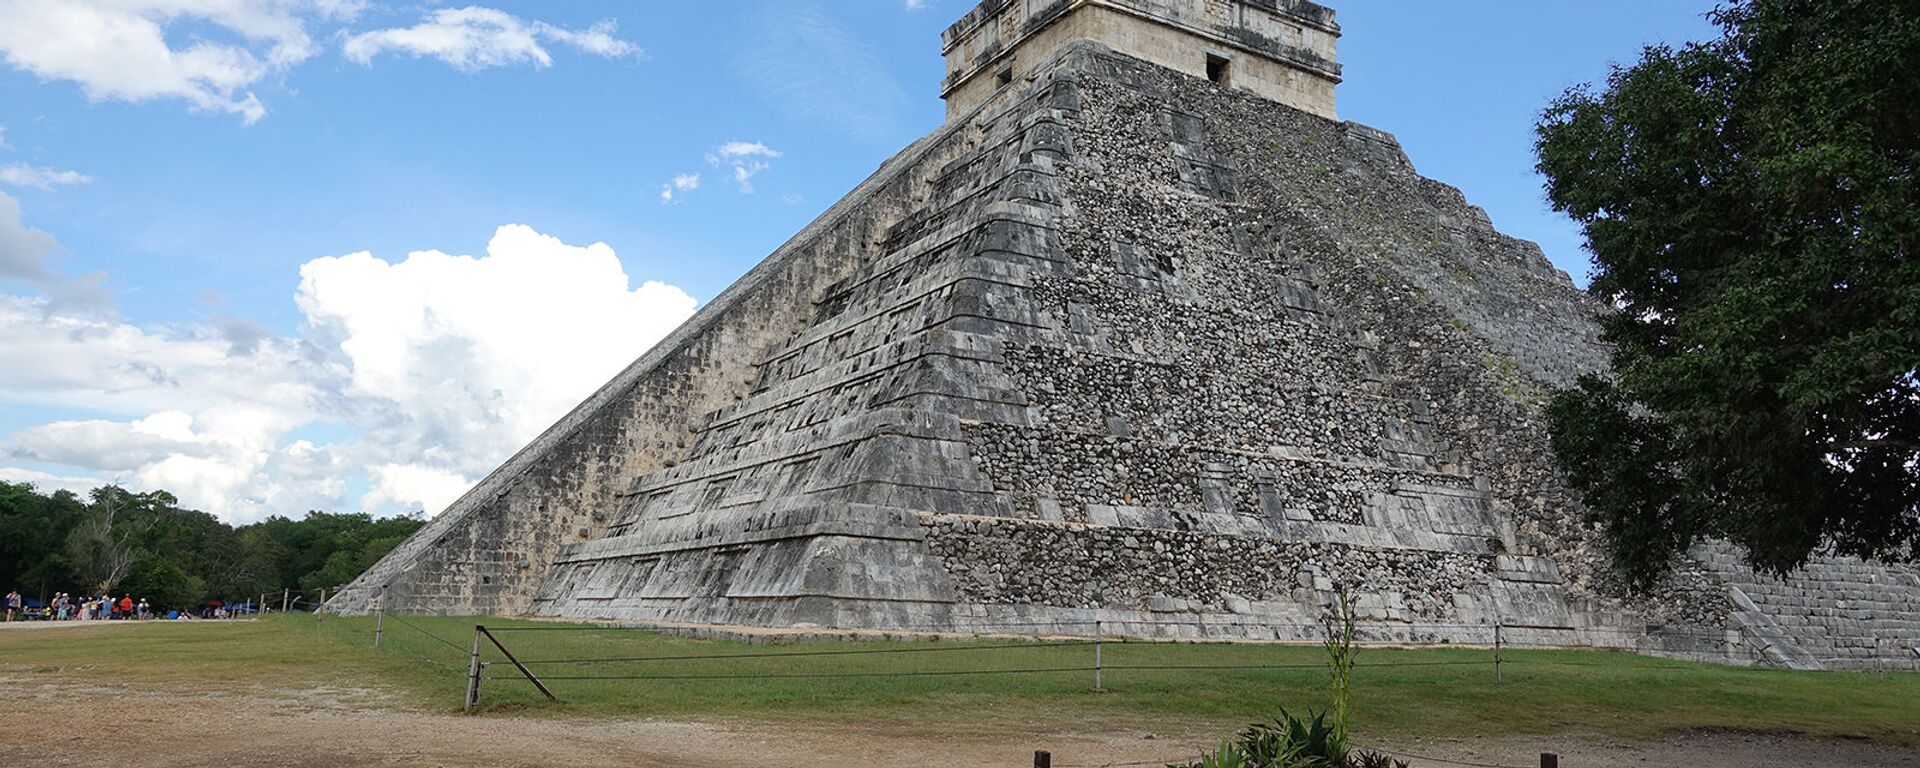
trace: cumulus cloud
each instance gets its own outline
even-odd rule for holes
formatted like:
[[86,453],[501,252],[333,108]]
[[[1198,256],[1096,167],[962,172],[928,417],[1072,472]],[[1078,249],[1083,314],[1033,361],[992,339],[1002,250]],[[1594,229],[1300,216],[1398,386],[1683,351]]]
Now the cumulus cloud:
[[71,170],[61,171],[45,167],[33,166],[21,163],[14,163],[0,166],[0,183],[17,186],[33,187],[41,189],[51,189],[56,186],[66,186],[91,182],[92,178]]
[[[317,49],[306,28],[306,17],[344,18],[358,5],[340,0],[0,0],[0,51],[9,65],[44,79],[75,82],[92,99],[136,102],[157,99],[183,99],[195,108],[237,114],[250,124],[265,115],[265,107],[248,88],[270,75],[313,57]],[[169,42],[169,31],[174,39],[189,38],[183,46]],[[190,37],[179,32],[180,27],[194,30]]]
[[100,478],[57,474],[15,467],[0,466],[0,481],[15,483],[23,483],[32,485],[43,493],[65,490],[84,496],[87,492],[104,484]]
[[714,166],[731,168],[736,185],[743,194],[751,194],[754,190],[752,178],[769,167],[768,160],[781,157],[782,153],[759,142],[728,141],[707,156],[708,162]]
[[[297,302],[309,321],[308,338],[335,352],[329,360],[350,370],[348,396],[393,402],[415,427],[405,432],[455,440],[445,445],[423,445],[421,450],[476,445],[511,448],[543,429],[691,314],[695,300],[676,287],[650,280],[633,289],[614,251],[608,245],[572,246],[522,225],[500,227],[482,259],[421,250],[394,264],[365,253],[315,260],[303,266]],[[463,472],[490,469],[499,455],[461,463]]]
[[541,21],[527,21],[496,9],[471,6],[463,8],[439,9],[430,12],[419,24],[409,27],[374,30],[348,36],[343,46],[344,56],[363,65],[370,65],[375,57],[385,53],[407,54],[417,58],[434,58],[465,72],[524,63],[544,68],[553,64],[547,45],[563,44],[600,57],[615,58],[641,54],[640,48],[614,36],[617,24],[609,18],[582,30],[567,29]]
[[677,202],[677,196],[682,193],[697,190],[701,182],[701,177],[699,173],[678,174],[666,184],[662,186],[660,196],[662,204],[672,204]]
[[370,468],[369,473],[373,479],[372,489],[361,497],[359,502],[363,508],[386,509],[395,508],[409,512],[435,513],[453,502],[475,482],[457,473],[425,466],[401,464],[387,464]]
[[25,226],[22,209],[18,200],[4,193],[0,193],[0,278],[40,281],[49,278],[51,274],[46,266],[46,258],[60,249],[59,244],[51,234]]
[[[0,56],[8,65],[46,80],[76,83],[90,99],[135,102],[177,98],[195,109],[239,115],[249,125],[268,112],[252,87],[311,59],[320,52],[313,29],[323,38],[340,25],[355,20],[367,6],[366,0],[0,0]],[[565,45],[593,55],[611,58],[642,55],[640,49],[615,36],[615,21],[606,20],[582,29],[570,29],[481,7],[433,10],[416,26],[344,35],[343,54],[363,65],[388,52],[436,58],[468,71],[523,62],[543,67],[552,63],[548,46]]]
[[[696,301],[677,288],[653,281],[634,286],[611,248],[603,244],[574,246],[520,225],[499,227],[482,257],[420,251],[392,263],[364,253],[317,259],[302,266],[296,301],[307,323],[291,337],[243,321],[148,327],[59,311],[47,298],[0,296],[0,402],[124,414],[120,417],[44,423],[0,438],[0,458],[15,463],[9,476],[27,479],[66,467],[62,482],[91,475],[95,484],[122,477],[137,487],[170,489],[187,503],[236,521],[361,503],[373,512],[437,511],[692,314]],[[346,436],[311,440],[303,431],[323,425]],[[347,498],[352,478],[365,478],[360,497]]]
[[294,342],[280,340],[275,356],[239,359],[227,355],[227,344],[210,330],[194,327],[145,329],[110,319],[62,312],[49,299],[0,296],[0,371],[0,399],[14,403],[130,414],[135,418],[53,422],[19,431],[0,442],[0,454],[11,460],[95,472],[99,483],[119,477],[138,487],[165,488],[192,502],[243,520],[260,516],[251,488],[263,484],[261,475],[281,435],[319,416],[320,373],[304,361]]

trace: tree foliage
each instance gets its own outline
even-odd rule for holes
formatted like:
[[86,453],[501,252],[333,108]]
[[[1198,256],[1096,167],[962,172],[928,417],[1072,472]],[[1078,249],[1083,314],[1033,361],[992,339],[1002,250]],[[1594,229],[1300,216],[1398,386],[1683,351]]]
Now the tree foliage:
[[1920,1],[1901,0],[1744,0],[1714,11],[1721,38],[1680,48],[1651,47],[1631,67],[1615,68],[1604,89],[1576,88],[1551,105],[1538,128],[1537,153],[1551,203],[1583,225],[1594,263],[1591,292],[1613,309],[1601,319],[1614,356],[1612,378],[1591,377],[1556,397],[1548,412],[1559,465],[1605,529],[1621,572],[1642,587],[1658,579],[1688,544],[1707,536],[1743,544],[1756,567],[1784,574],[1820,551],[1899,561],[1920,555],[1920,248]]
[[179,507],[177,499],[164,491],[135,494],[114,486],[97,489],[84,498],[64,490],[42,495],[30,485],[0,482],[0,590],[15,589],[30,597],[45,598],[56,592],[132,594],[163,610],[193,608],[208,599],[238,602],[291,589],[296,595],[338,590],[424,523],[410,518],[375,519],[368,515],[312,512],[300,520],[278,517],[236,528],[207,513]]

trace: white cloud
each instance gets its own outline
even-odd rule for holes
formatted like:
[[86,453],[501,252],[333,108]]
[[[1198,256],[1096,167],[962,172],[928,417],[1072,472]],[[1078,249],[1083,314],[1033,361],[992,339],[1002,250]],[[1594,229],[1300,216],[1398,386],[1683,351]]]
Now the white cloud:
[[19,163],[0,166],[0,183],[16,186],[34,187],[41,189],[51,189],[56,186],[65,186],[86,183],[92,181],[91,177],[70,170],[62,171]]
[[59,244],[51,234],[25,226],[22,210],[18,200],[4,193],[0,193],[0,279],[8,278],[37,281],[44,280],[52,276],[45,264],[46,258],[60,249]]
[[387,464],[370,468],[369,473],[373,479],[372,489],[358,500],[363,508],[398,509],[408,512],[438,513],[472,486],[472,481],[461,475],[436,468],[409,464]]
[[722,145],[710,156],[710,161],[717,162],[756,157],[775,158],[781,157],[782,153],[772,149],[763,143],[755,142],[730,141]]
[[58,490],[67,490],[83,496],[89,491],[107,483],[100,478],[53,474],[41,471],[12,467],[0,466],[0,481],[31,484],[40,492],[49,494]]
[[735,182],[742,194],[751,194],[754,190],[752,179],[770,166],[767,160],[783,157],[782,153],[759,142],[728,141],[707,156],[708,162],[716,167],[726,166],[732,169]]
[[98,420],[56,422],[18,432],[10,439],[9,454],[15,458],[100,471],[112,471],[140,465],[153,455],[177,454],[200,458],[210,454],[214,447],[192,430],[193,416],[181,411],[165,411],[129,423]]
[[[157,99],[183,99],[196,108],[238,114],[249,124],[265,115],[265,107],[248,88],[266,77],[309,59],[317,50],[306,28],[306,17],[347,18],[357,3],[338,0],[0,0],[0,51],[9,65],[44,79],[76,82],[91,99],[136,102]],[[192,28],[191,43],[178,47],[169,42],[169,30],[181,39],[180,27]]]
[[[297,302],[309,320],[308,338],[337,353],[330,360],[351,372],[346,395],[394,402],[417,428],[422,449],[459,449],[461,472],[490,470],[501,456],[476,457],[466,446],[485,446],[502,453],[538,433],[692,313],[695,301],[676,287],[652,281],[633,289],[614,251],[603,243],[580,248],[516,224],[498,229],[483,259],[421,250],[394,264],[365,253],[314,260],[303,266]],[[453,442],[432,443],[443,436]]]
[[672,204],[677,202],[677,196],[682,193],[699,189],[701,178],[699,173],[678,174],[669,182],[662,186],[660,197],[663,204]]
[[615,37],[616,23],[607,19],[581,30],[571,30],[540,21],[527,21],[496,9],[471,6],[463,8],[434,10],[420,23],[412,27],[381,29],[348,36],[342,48],[345,57],[368,66],[376,56],[391,52],[438,59],[464,72],[525,63],[541,68],[552,65],[552,57],[545,44],[564,44],[594,55],[612,59],[642,53],[638,47]]
[[[480,258],[423,250],[391,263],[364,253],[317,259],[302,266],[297,302],[308,320],[298,337],[285,337],[251,324],[240,335],[221,324],[139,327],[114,319],[64,313],[48,299],[0,295],[0,402],[121,414],[120,418],[51,422],[0,438],[0,459],[36,467],[11,469],[12,477],[69,466],[82,485],[127,477],[131,486],[172,490],[186,503],[237,521],[363,502],[377,512],[438,509],[571,408],[691,314],[696,302],[677,288],[653,281],[634,287],[616,255],[607,245],[573,246],[520,225],[501,226]],[[317,443],[301,431],[316,424],[339,425],[351,436]],[[345,497],[352,477],[367,477],[369,490],[358,500]]]
[[239,520],[263,516],[255,498],[276,445],[285,433],[318,417],[324,372],[304,360],[295,341],[277,339],[272,354],[230,357],[227,343],[209,328],[140,328],[110,319],[63,313],[51,300],[0,296],[0,371],[0,401],[136,415],[128,420],[59,421],[22,430],[0,441],[0,454],[15,461],[56,465],[94,472],[98,483],[119,477],[138,487],[169,489],[188,502]]

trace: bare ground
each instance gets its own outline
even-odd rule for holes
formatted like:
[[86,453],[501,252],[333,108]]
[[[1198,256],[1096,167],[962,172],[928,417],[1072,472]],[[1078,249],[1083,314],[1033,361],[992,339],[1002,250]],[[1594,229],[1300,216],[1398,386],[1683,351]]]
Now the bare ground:
[[[694,766],[720,768],[823,768],[829,766],[1029,766],[1035,749],[1051,750],[1057,767],[1156,763],[1195,755],[1215,734],[1123,730],[1072,732],[1049,726],[1008,733],[968,733],[941,726],[909,731],[893,726],[838,728],[738,722],[623,721],[491,715],[478,717],[411,709],[378,690],[327,688],[167,693],[47,680],[17,673],[0,678],[0,766],[221,766],[307,766],[335,768],[366,766]],[[1428,757],[1521,767],[1537,765],[1540,751],[1557,751],[1564,766],[1637,766],[1647,768],[1747,768],[1751,766],[1920,766],[1920,752],[1865,744],[1802,740],[1786,737],[1714,733],[1647,744],[1563,737],[1496,742],[1404,741],[1379,745]],[[1445,765],[1415,758],[1415,766]]]

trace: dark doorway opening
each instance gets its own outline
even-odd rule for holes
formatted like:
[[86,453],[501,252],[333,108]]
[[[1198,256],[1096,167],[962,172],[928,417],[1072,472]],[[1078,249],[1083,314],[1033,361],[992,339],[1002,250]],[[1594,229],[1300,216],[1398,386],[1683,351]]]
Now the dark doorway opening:
[[1206,73],[1209,80],[1219,85],[1231,85],[1231,60],[1225,57],[1209,54],[1206,59]]

